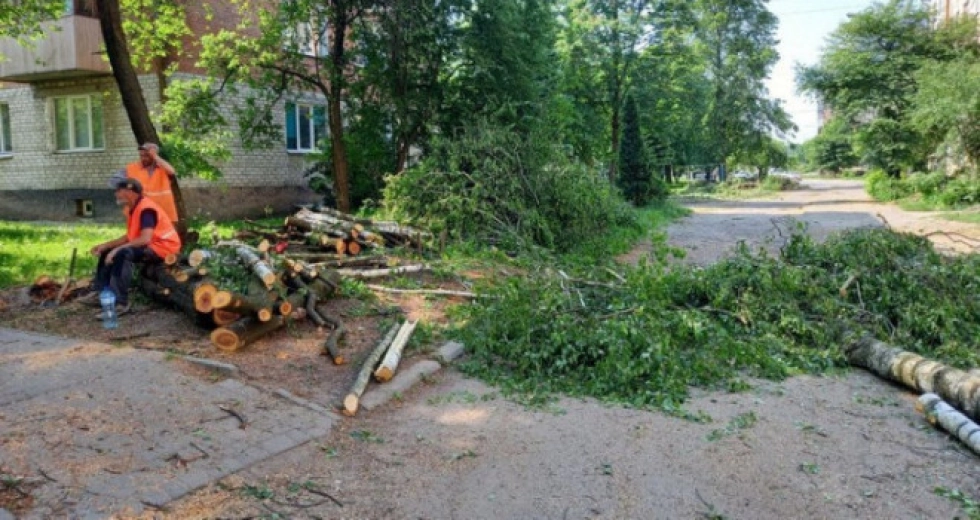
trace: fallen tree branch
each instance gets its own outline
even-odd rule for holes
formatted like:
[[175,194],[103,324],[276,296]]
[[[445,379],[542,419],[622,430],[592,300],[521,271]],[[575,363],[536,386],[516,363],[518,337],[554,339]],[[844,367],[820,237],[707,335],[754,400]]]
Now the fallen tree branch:
[[387,276],[414,273],[426,271],[430,271],[431,267],[427,265],[421,264],[419,265],[413,265],[383,269],[369,269],[365,270],[351,269],[338,269],[337,273],[344,276],[360,279],[385,277]]
[[390,288],[378,285],[368,284],[365,286],[374,291],[396,294],[424,294],[431,295],[454,296],[473,298],[481,297],[482,296],[472,292],[437,289],[400,289]]

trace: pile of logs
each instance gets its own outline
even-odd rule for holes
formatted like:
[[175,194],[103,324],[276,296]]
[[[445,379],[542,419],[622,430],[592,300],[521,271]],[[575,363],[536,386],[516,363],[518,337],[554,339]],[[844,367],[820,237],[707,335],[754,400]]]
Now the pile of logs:
[[[216,347],[225,351],[238,350],[266,334],[284,326],[288,319],[308,319],[320,327],[330,326],[332,330],[324,345],[334,362],[341,365],[345,360],[336,347],[344,331],[343,323],[318,309],[316,305],[339,292],[341,274],[357,276],[365,270],[389,272],[389,260],[383,251],[387,247],[420,248],[429,237],[426,233],[391,222],[373,222],[328,209],[317,211],[302,209],[287,219],[281,230],[250,229],[238,232],[232,241],[214,237],[213,247],[193,251],[185,255],[172,255],[159,264],[147,266],[142,270],[139,283],[145,293],[184,312],[199,326],[213,330],[210,337]],[[373,254],[360,254],[369,249]]]

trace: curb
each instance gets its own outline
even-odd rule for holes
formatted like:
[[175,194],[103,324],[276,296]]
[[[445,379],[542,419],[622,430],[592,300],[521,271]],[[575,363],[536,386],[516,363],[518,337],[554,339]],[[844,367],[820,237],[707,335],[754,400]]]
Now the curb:
[[181,356],[184,360],[202,367],[216,371],[227,377],[237,377],[240,373],[239,368],[235,365],[212,360],[208,359],[189,356]]
[[370,411],[388,402],[396,396],[406,392],[429,376],[437,372],[445,365],[450,364],[464,353],[464,346],[458,342],[450,341],[439,348],[435,355],[435,360],[429,359],[420,361],[405,369],[399,371],[391,381],[382,385],[374,387],[363,395],[359,406]]

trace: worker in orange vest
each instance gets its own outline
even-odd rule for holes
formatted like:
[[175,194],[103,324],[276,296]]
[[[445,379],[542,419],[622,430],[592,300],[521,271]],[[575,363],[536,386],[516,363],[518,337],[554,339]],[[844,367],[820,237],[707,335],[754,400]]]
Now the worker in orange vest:
[[143,195],[156,203],[167,215],[172,223],[176,225],[179,219],[171,187],[171,180],[176,174],[175,170],[171,164],[159,156],[159,147],[153,143],[145,143],[139,146],[139,160],[128,165],[126,169],[126,176],[139,181],[143,188]]
[[180,239],[172,221],[162,208],[146,196],[140,182],[134,179],[126,178],[115,181],[115,197],[118,204],[129,209],[127,216],[127,230],[125,235],[116,239],[96,245],[91,249],[91,253],[99,258],[91,293],[80,299],[82,303],[99,306],[98,293],[108,287],[115,293],[118,315],[129,312],[128,293],[135,263],[146,263],[159,262],[168,255],[179,253],[181,246]]

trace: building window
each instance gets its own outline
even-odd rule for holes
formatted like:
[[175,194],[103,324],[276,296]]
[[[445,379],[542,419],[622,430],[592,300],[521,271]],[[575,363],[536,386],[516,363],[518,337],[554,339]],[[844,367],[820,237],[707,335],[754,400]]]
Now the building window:
[[0,155],[7,155],[13,153],[9,111],[9,106],[6,104],[0,104]]
[[327,136],[326,116],[325,107],[292,103],[286,103],[286,142],[288,151],[308,153],[316,151],[318,142]]
[[104,150],[103,113],[101,97],[96,95],[80,96],[60,97],[54,99],[55,117],[56,149],[60,151]]

